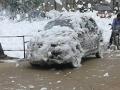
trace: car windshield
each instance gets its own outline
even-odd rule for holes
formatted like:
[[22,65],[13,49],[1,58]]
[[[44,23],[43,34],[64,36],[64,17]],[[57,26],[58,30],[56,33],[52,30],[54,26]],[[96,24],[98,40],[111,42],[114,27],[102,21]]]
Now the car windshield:
[[[73,21],[71,19],[67,19],[61,20],[63,19],[59,19],[52,21],[48,22],[44,29],[47,30],[53,28],[55,26],[66,26],[72,28],[70,29],[74,29],[75,26],[73,25],[71,21]],[[83,17],[82,19],[81,17],[81,22],[77,23],[79,28],[89,28],[87,29],[92,28],[93,28],[97,26],[95,22],[92,18],[88,19],[87,17]]]
[[70,19],[60,20],[59,19],[52,21],[47,23],[47,24],[44,29],[46,30],[50,29],[55,26],[65,26],[69,27],[73,29],[71,22],[70,24]]

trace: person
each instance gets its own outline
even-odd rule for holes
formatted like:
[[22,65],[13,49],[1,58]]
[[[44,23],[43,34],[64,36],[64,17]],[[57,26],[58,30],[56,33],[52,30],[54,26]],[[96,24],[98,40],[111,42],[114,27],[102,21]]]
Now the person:
[[112,27],[112,32],[110,40],[110,45],[112,45],[113,39],[117,33],[116,30],[120,30],[120,13],[118,13],[116,18],[113,20]]
[[120,13],[118,13],[117,16],[118,17],[114,19],[112,25],[112,30],[116,30],[118,26],[119,28],[120,26]]

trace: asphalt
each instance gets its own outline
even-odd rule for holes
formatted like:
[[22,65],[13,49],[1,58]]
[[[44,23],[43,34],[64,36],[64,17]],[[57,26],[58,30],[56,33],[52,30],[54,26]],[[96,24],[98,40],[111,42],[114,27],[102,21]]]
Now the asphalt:
[[67,64],[65,65],[44,66],[40,67],[32,67],[27,63],[26,63],[23,65],[18,66],[15,62],[5,62],[2,60],[0,64],[0,90],[120,90],[120,51],[114,51],[116,52],[111,52],[105,55],[104,58],[100,59],[93,57],[86,58],[82,63],[82,67],[78,68],[72,68],[68,65]]

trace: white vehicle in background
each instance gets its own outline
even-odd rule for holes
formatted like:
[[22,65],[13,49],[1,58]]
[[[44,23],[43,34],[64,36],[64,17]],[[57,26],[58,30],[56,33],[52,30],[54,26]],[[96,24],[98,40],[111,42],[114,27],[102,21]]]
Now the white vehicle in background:
[[26,56],[27,59],[31,65],[39,65],[44,63],[51,64],[58,63],[56,64],[71,63],[73,67],[80,67],[82,58],[91,55],[96,55],[97,58],[101,58],[102,56],[101,48],[102,38],[102,34],[93,18],[85,16],[81,16],[80,14],[76,14],[64,15],[64,14],[59,17],[49,22],[48,22],[44,29],[39,32],[38,33],[30,42],[28,45]]
[[108,4],[100,3],[102,4],[96,4],[95,6],[95,10],[98,11],[97,13],[97,17],[98,16],[101,18],[111,18],[113,14],[113,12],[112,7]]

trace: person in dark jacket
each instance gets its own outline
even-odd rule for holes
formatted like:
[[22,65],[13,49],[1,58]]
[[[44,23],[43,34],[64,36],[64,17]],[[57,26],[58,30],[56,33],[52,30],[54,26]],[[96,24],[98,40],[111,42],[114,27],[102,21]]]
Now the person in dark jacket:
[[112,25],[112,30],[114,30],[119,29],[120,25],[120,13],[118,13],[117,16],[118,17],[114,19]]
[[112,44],[113,40],[113,39],[118,32],[116,31],[120,31],[120,13],[118,13],[116,18],[113,20],[112,27],[112,32],[110,40],[110,46]]

